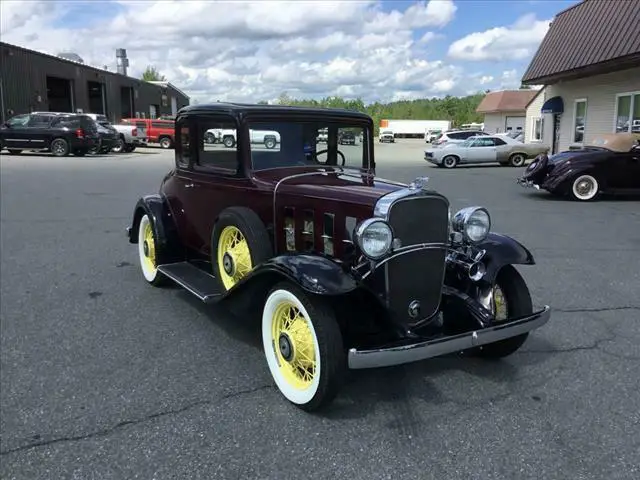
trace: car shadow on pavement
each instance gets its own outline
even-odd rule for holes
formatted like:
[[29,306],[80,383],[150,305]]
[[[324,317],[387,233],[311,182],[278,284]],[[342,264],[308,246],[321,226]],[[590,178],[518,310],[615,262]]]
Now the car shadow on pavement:
[[578,205],[581,204],[596,204],[608,202],[627,202],[640,201],[640,195],[619,195],[603,194],[594,200],[586,202],[582,202],[573,200],[566,195],[555,195],[545,191],[521,191],[519,193],[520,197],[530,199],[535,201],[554,202],[565,202]]
[[[362,418],[371,414],[376,407],[389,403],[397,404],[396,408],[400,408],[412,399],[418,399],[431,404],[455,403],[459,401],[444,394],[435,385],[435,380],[448,375],[455,376],[460,389],[457,396],[464,397],[470,402],[487,402],[486,393],[468,392],[464,383],[459,380],[460,375],[474,377],[488,382],[487,390],[493,391],[495,384],[502,385],[496,390],[500,392],[513,390],[515,385],[522,381],[522,368],[545,360],[546,355],[532,355],[520,356],[517,351],[512,357],[500,360],[483,359],[471,356],[467,353],[457,353],[409,364],[383,368],[347,371],[345,385],[334,402],[327,409],[314,413],[331,420]],[[204,304],[188,292],[180,291],[177,296],[207,317],[212,323],[224,330],[227,335],[244,344],[262,352],[261,326],[259,316],[243,314],[241,310],[234,312],[225,306]],[[530,335],[522,350],[549,351],[552,347],[543,339]],[[516,356],[517,361],[512,360]]]

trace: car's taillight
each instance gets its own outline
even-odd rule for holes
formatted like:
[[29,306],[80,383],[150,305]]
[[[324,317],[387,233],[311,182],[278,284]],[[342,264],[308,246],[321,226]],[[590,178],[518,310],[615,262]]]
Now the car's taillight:
[[75,132],[77,138],[82,139],[85,137],[85,133],[83,129],[81,128],[77,128]]
[[137,130],[138,129],[134,128],[132,130],[132,136],[137,136]]

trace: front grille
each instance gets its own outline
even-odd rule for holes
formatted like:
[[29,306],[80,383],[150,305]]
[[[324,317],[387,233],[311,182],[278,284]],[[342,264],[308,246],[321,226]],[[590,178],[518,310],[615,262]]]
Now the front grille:
[[[385,264],[387,304],[394,318],[403,323],[410,325],[432,316],[437,312],[440,302],[444,272],[446,265],[446,251],[443,247],[434,249],[423,249],[410,253],[399,255]],[[411,197],[399,200],[390,207],[388,219],[396,238],[400,240],[402,247],[425,243],[446,243],[448,235],[448,214],[449,204],[445,197],[435,194],[425,196]],[[413,319],[409,314],[409,305],[415,301],[421,302],[420,315]]]

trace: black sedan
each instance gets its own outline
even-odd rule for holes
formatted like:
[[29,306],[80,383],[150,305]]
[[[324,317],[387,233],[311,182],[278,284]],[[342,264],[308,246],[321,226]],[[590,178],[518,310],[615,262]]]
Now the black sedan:
[[526,169],[523,176],[516,180],[522,186],[545,190],[558,195],[568,195],[576,201],[591,201],[601,193],[631,195],[629,194],[640,194],[640,133],[617,133],[599,135],[580,149],[560,152],[549,157],[545,154],[539,155]]

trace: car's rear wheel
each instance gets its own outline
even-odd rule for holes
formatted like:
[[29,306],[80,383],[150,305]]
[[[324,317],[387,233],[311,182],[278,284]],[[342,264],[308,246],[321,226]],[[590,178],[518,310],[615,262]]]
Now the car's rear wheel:
[[276,139],[271,137],[267,137],[264,141],[264,144],[267,149],[272,149],[276,147]]
[[448,155],[443,158],[443,160],[442,165],[446,168],[454,168],[456,167],[458,163],[458,159],[457,157],[452,155]]
[[167,283],[168,279],[161,273],[157,269],[161,252],[159,250],[160,248],[156,238],[154,227],[152,221],[148,215],[144,214],[140,221],[138,229],[138,249],[140,266],[144,277],[147,282],[155,286],[160,286]]
[[232,207],[222,212],[212,232],[212,260],[214,275],[222,291],[227,291],[232,288],[257,266],[272,257],[271,241],[265,226],[255,212],[247,208],[241,207]]
[[[512,265],[507,265],[500,270],[493,287],[492,298],[492,307],[495,317],[495,324],[499,324],[509,319],[532,314],[533,308],[530,293],[525,281],[516,269]],[[476,351],[476,355],[487,358],[501,358],[512,354],[522,346],[528,337],[528,332],[520,335],[478,347]]]
[[594,199],[598,193],[600,187],[598,181],[593,175],[584,174],[576,177],[571,184],[571,188],[570,192],[572,199],[580,201],[589,201]]
[[216,142],[216,138],[214,134],[210,132],[207,132],[205,135],[205,142],[209,144],[215,144]]
[[231,148],[235,146],[235,139],[231,136],[225,136],[223,139],[223,145],[228,148]]
[[111,148],[114,153],[121,153],[125,151],[126,145],[123,137],[119,137],[116,142],[115,146]]
[[521,167],[525,165],[526,159],[525,155],[520,153],[516,153],[516,154],[511,155],[509,159],[509,164],[513,167]]
[[164,149],[168,149],[172,147],[172,140],[168,137],[162,137],[160,140],[160,146]]
[[333,310],[318,297],[307,294],[290,282],[282,282],[274,287],[268,295],[263,309],[262,322],[263,347],[270,372],[279,390],[287,400],[304,410],[311,411],[325,406],[334,399],[343,383],[346,370],[346,356],[341,332]]
[[61,157],[69,155],[69,144],[65,139],[61,138],[57,138],[52,141],[50,145],[50,149],[53,155],[57,157]]

